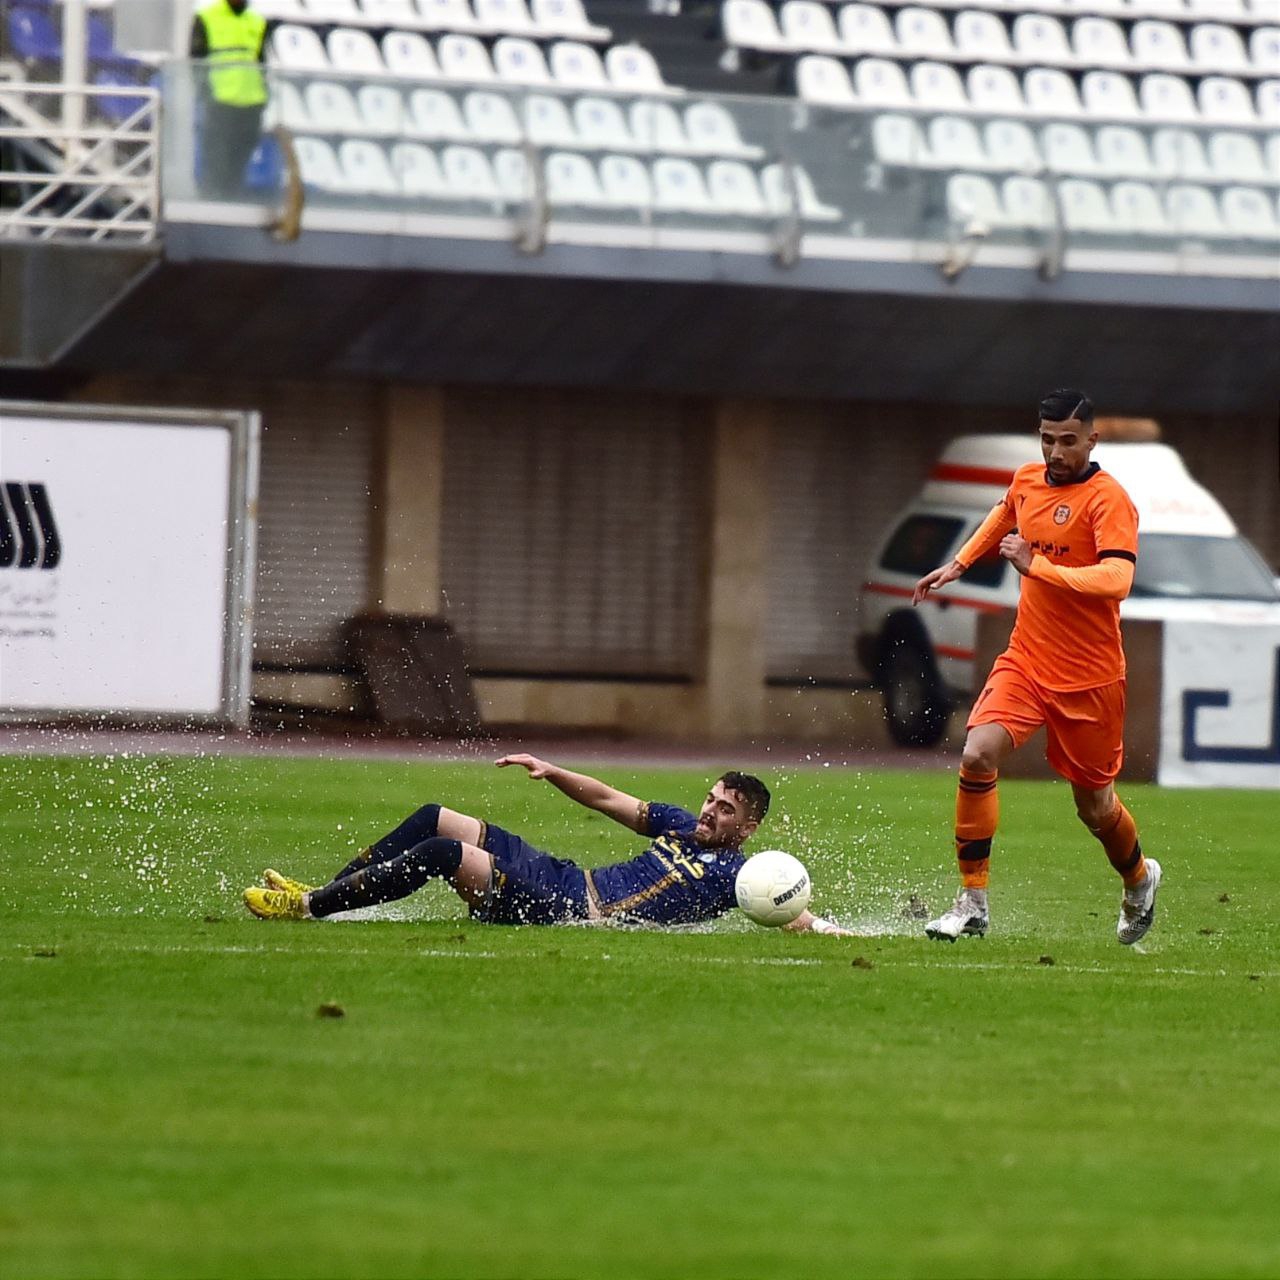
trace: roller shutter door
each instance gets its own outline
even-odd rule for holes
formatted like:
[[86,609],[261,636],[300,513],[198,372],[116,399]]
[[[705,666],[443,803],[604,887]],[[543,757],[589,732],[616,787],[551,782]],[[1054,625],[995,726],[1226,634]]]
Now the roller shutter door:
[[522,392],[454,391],[448,394],[442,575],[447,615],[466,642],[472,669],[494,673],[656,677],[692,677],[702,611],[698,589],[704,561],[705,522],[696,470],[705,457],[705,438],[682,400],[543,391]]
[[377,393],[360,387],[290,385],[266,390],[260,404],[263,417],[255,620],[255,664],[297,667],[332,667],[343,663],[340,624],[368,606],[372,502],[378,411]]

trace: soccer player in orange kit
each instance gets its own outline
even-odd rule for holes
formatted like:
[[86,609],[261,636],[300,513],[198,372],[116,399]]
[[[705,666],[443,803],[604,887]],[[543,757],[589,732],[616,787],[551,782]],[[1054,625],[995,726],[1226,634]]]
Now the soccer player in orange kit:
[[955,836],[962,886],[952,907],[925,926],[928,937],[952,942],[961,935],[984,936],[989,926],[987,894],[990,847],[998,822],[997,780],[1000,764],[1043,724],[1047,732],[1047,760],[1071,784],[1078,817],[1101,843],[1124,885],[1116,937],[1125,945],[1139,941],[1152,925],[1162,867],[1153,859],[1144,858],[1133,818],[1115,793],[1114,782],[1122,763],[1125,704],[1125,662],[1119,627],[1119,603],[1132,588],[1138,545],[1137,512],[1123,487],[1089,458],[1097,441],[1091,401],[1079,390],[1051,391],[1039,404],[1039,432],[1044,461],[1018,468],[1005,495],[950,563],[931,572],[915,585],[913,605],[955,580],[994,548],[1023,575],[1016,623],[1007,649],[996,661],[970,713],[959,776]]

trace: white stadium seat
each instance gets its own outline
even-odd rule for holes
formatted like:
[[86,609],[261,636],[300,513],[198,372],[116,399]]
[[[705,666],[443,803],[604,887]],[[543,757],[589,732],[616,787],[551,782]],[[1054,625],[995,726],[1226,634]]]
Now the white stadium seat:
[[272,21],[307,21],[307,14],[302,4],[302,0],[256,0],[255,9],[263,18]]
[[988,178],[973,174],[957,174],[949,177],[946,188],[946,198],[948,218],[953,223],[963,227],[975,221],[991,227],[1003,226],[1004,214],[995,186]]
[[454,198],[486,202],[497,202],[501,195],[490,163],[483,152],[471,146],[452,145],[444,148],[440,158],[441,166],[447,189]]
[[971,68],[966,77],[966,85],[969,99],[974,108],[983,112],[1021,114],[1027,109],[1017,77],[1009,68],[988,64],[980,64]]
[[1066,178],[1058,184],[1058,196],[1064,228],[1070,232],[1081,232],[1095,234],[1110,234],[1117,230],[1105,192],[1097,183],[1080,178]]
[[340,23],[354,20],[358,21],[361,15],[355,0],[302,0],[302,6],[310,22],[336,22]]
[[798,198],[800,216],[806,220],[826,222],[838,220],[841,216],[840,210],[826,204],[818,197],[809,174],[801,166],[777,163],[765,166],[760,175],[762,188],[767,205],[776,216],[786,216],[793,212],[795,202],[792,193]]
[[984,169],[992,167],[975,123],[960,116],[942,115],[931,120],[927,127],[928,148],[926,153],[935,166],[956,169]]
[[872,121],[872,149],[876,160],[879,164],[899,167],[921,167],[930,162],[930,155],[916,120],[909,116],[881,112]]
[[835,58],[825,55],[804,55],[797,60],[795,72],[798,95],[803,101],[821,105],[847,106],[856,105],[857,99],[845,67]]
[[607,207],[611,203],[602,190],[593,164],[583,155],[570,152],[553,152],[546,157],[543,170],[546,182],[547,197],[552,206],[595,208]]
[[551,83],[552,78],[541,50],[533,41],[523,37],[504,36],[495,41],[491,51],[494,70],[498,78],[505,83],[524,85],[546,85]]
[[1016,52],[1029,64],[1054,66],[1073,65],[1074,60],[1063,25],[1054,17],[1037,13],[1022,13],[1013,21],[1013,45]]
[[336,28],[329,33],[325,43],[332,69],[351,75],[365,76],[386,74],[387,70],[376,41],[367,31],[349,28]]
[[472,0],[472,6],[477,25],[486,31],[498,34],[537,34],[538,29],[531,17],[524,0]]
[[1255,71],[1266,74],[1280,73],[1280,27],[1258,27],[1251,34],[1249,43],[1250,55]]
[[1150,142],[1154,168],[1157,174],[1164,179],[1210,180],[1212,174],[1200,135],[1190,130],[1175,128],[1165,128],[1155,131]]
[[1175,232],[1183,235],[1216,239],[1224,237],[1227,233],[1212,192],[1206,187],[1187,183],[1176,183],[1167,188],[1165,203],[1169,221]]
[[1198,17],[1203,16],[1230,21],[1247,20],[1249,15],[1243,0],[1188,0],[1188,8],[1191,15]]
[[[461,82],[480,83],[494,80],[495,72],[484,44],[475,36],[450,32],[440,38],[436,51],[441,73],[445,78]],[[447,157],[442,157],[442,163],[447,164]]]
[[613,206],[640,209],[652,208],[653,201],[652,181],[647,166],[634,156],[611,154],[603,157],[600,162],[599,173],[603,189]]
[[1110,195],[1113,217],[1119,231],[1152,236],[1167,236],[1170,231],[1169,223],[1155,189],[1147,183],[1135,181],[1121,181],[1113,186]]
[[1046,67],[1034,67],[1027,71],[1024,81],[1024,92],[1028,108],[1034,113],[1056,117],[1081,115],[1082,109],[1074,80],[1068,73],[1058,68]]
[[620,106],[614,99],[595,96],[582,96],[573,105],[573,122],[582,146],[603,151],[627,151],[635,149],[636,143]]
[[736,122],[728,110],[718,102],[704,101],[689,105],[684,112],[685,131],[691,148],[700,154],[743,158],[758,158],[764,154],[763,149],[742,139]]
[[[418,15],[411,0],[360,0],[360,13],[365,22],[382,27],[410,27],[418,25]],[[261,10],[260,2],[257,7]]]
[[441,73],[430,43],[420,34],[413,32],[391,31],[383,37],[381,46],[384,61],[390,73],[401,78],[438,79]]
[[1256,89],[1257,118],[1265,124],[1280,125],[1280,79],[1270,79],[1259,82]]
[[399,136],[405,129],[404,104],[400,91],[386,84],[367,84],[360,87],[356,95],[361,127],[366,132],[385,137]]
[[284,70],[309,72],[330,70],[328,57],[317,33],[308,27],[285,23],[275,28],[271,38],[271,59],[274,64]]
[[667,212],[683,212],[708,215],[717,211],[709,196],[699,167],[689,159],[665,157],[654,161],[652,168],[655,208]]
[[842,5],[839,13],[838,26],[839,32],[849,52],[859,54],[891,54],[897,52],[897,42],[888,18],[884,11],[875,5],[864,3],[851,3]]
[[1043,166],[1040,150],[1030,127],[1022,120],[996,119],[987,122],[984,128],[984,136],[986,151],[993,161],[999,159],[1001,168],[1007,171],[1013,170],[1029,173],[1039,172]]
[[976,63],[988,60],[1011,61],[1015,55],[1004,23],[995,13],[979,10],[966,10],[957,14],[955,21],[955,42],[958,54]]
[[634,44],[612,46],[605,54],[604,63],[609,81],[616,90],[632,93],[667,93],[671,91],[663,79],[657,62],[647,50]]
[[1180,71],[1189,68],[1191,63],[1181,31],[1172,23],[1160,20],[1145,19],[1134,24],[1130,39],[1134,64],[1143,69]]
[[533,177],[524,151],[512,148],[501,148],[492,155],[492,169],[499,200],[505,203],[516,204],[530,200],[533,193]]
[[1197,95],[1201,114],[1206,122],[1229,124],[1253,124],[1258,121],[1251,95],[1245,85],[1239,80],[1222,76],[1211,75],[1203,78],[1198,86]]
[[1280,225],[1271,203],[1262,191],[1249,187],[1233,186],[1225,189],[1221,197],[1221,211],[1227,231],[1232,235],[1247,239],[1259,239],[1273,241],[1280,239]]
[[1223,72],[1234,74],[1247,73],[1250,69],[1250,58],[1237,31],[1222,24],[1206,23],[1192,27],[1189,39],[1189,47],[1192,60],[1199,71]]
[[557,41],[551,48],[549,55],[550,70],[556,82],[564,87],[580,89],[600,89],[609,87],[609,81],[599,54],[589,45],[576,41]]
[[1220,179],[1243,183],[1266,183],[1269,179],[1267,167],[1258,139],[1251,135],[1233,131],[1219,131],[1210,135],[1208,145],[1209,162],[1214,176]]
[[1143,77],[1139,86],[1139,100],[1146,117],[1156,121],[1193,122],[1200,118],[1188,81],[1179,76],[1166,73],[1151,73]]
[[432,31],[474,32],[481,29],[467,0],[417,0],[419,16],[423,25]]
[[1124,32],[1118,22],[1106,17],[1091,16],[1078,19],[1072,26],[1072,42],[1076,60],[1080,65],[1103,68],[1126,68],[1131,65],[1132,60]]
[[1139,105],[1131,80],[1120,72],[1106,70],[1095,70],[1084,73],[1081,83],[1081,92],[1085,113],[1094,118],[1111,120],[1138,118],[1145,114]]
[[726,43],[734,47],[760,50],[772,52],[788,50],[792,47],[780,32],[773,9],[763,0],[724,0],[721,12],[722,32]]
[[325,80],[316,80],[307,85],[303,93],[311,129],[323,133],[347,133],[357,126],[360,117],[353,94],[343,85]]
[[746,164],[737,160],[720,159],[710,162],[706,177],[708,197],[717,212],[724,215],[757,218],[768,216],[768,209],[754,171]]
[[859,60],[854,69],[854,83],[859,100],[866,105],[894,107],[911,106],[913,101],[904,72],[898,63],[879,58],[867,57]]
[[[564,100],[546,94],[528,94],[523,101],[524,127],[529,140],[533,145],[544,148],[571,149],[579,146],[589,148],[597,144],[585,136],[575,125]],[[589,99],[581,99],[575,105],[575,110],[584,102]]]
[[364,194],[392,196],[400,193],[401,187],[391,168],[386,154],[378,143],[367,139],[347,139],[341,143],[338,154],[346,179],[348,190]]
[[425,196],[438,199],[446,195],[447,187],[435,153],[425,145],[413,142],[397,142],[391,147],[391,164],[403,194],[407,196]]
[[305,133],[310,127],[310,118],[301,89],[290,81],[277,77],[273,84],[270,102],[264,116],[264,128],[284,127],[295,133]]
[[307,136],[299,136],[292,141],[301,179],[305,187],[327,191],[341,193],[347,190],[346,178],[333,149],[327,141]]
[[948,64],[932,61],[920,61],[913,65],[910,72],[911,94],[919,107],[936,110],[965,110],[970,105],[957,69]]
[[469,132],[456,101],[448,92],[434,88],[421,88],[413,91],[409,96],[409,109],[406,130],[407,136],[435,141],[461,141],[469,138]]
[[642,99],[633,103],[629,113],[631,132],[637,145],[643,150],[671,155],[692,155],[696,150],[686,134],[684,121],[673,105],[668,102]]
[[514,145],[523,142],[524,133],[512,104],[506,97],[494,92],[475,90],[466,94],[463,100],[463,115],[470,134],[477,142]]
[[1105,126],[1098,130],[1095,140],[1096,153],[1101,171],[1110,176],[1143,179],[1156,176],[1156,171],[1151,158],[1146,138],[1138,129],[1122,126]]
[[788,48],[798,51],[842,52],[845,45],[837,32],[831,9],[816,0],[785,0],[779,12],[779,27],[784,41]]
[[1045,125],[1041,133],[1041,142],[1047,167],[1054,173],[1086,176],[1098,173],[1102,168],[1096,156],[1088,132],[1081,126],[1063,122],[1056,122]]
[[1020,175],[1006,178],[1002,184],[1001,195],[1007,223],[1012,226],[1042,230],[1055,226],[1056,218],[1053,197],[1045,183],[1037,178]]
[[895,24],[896,37],[902,55],[928,58],[952,56],[955,52],[955,46],[945,19],[937,10],[915,6],[908,6],[899,11]]
[[1272,182],[1280,184],[1280,134],[1273,134],[1267,140],[1265,146],[1267,168]]
[[580,0],[532,0],[532,16],[542,32],[562,38],[601,42],[608,41],[611,37],[610,29],[593,24],[587,16]]

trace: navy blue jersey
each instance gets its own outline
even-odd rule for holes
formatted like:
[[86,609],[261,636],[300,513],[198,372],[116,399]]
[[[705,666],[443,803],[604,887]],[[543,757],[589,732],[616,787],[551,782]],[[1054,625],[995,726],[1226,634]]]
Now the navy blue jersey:
[[627,861],[592,870],[588,875],[588,892],[594,892],[596,904],[604,916],[622,916],[659,924],[693,923],[713,919],[736,906],[735,879],[746,858],[738,849],[705,849],[693,839],[698,819],[691,813],[676,806],[650,802],[646,807],[644,834],[653,839],[647,851]]

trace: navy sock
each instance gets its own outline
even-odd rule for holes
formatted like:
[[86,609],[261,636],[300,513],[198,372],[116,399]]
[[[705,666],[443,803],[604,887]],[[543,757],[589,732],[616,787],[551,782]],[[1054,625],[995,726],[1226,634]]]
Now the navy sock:
[[347,876],[311,892],[309,901],[311,914],[317,917],[400,899],[419,889],[434,877],[449,877],[456,873],[462,860],[462,842],[434,836],[418,844],[408,851],[374,864],[364,866]]
[[424,841],[437,836],[441,805],[432,803],[423,806],[392,831],[365,850],[332,877],[332,883],[347,877],[364,868],[385,862],[403,854]]

